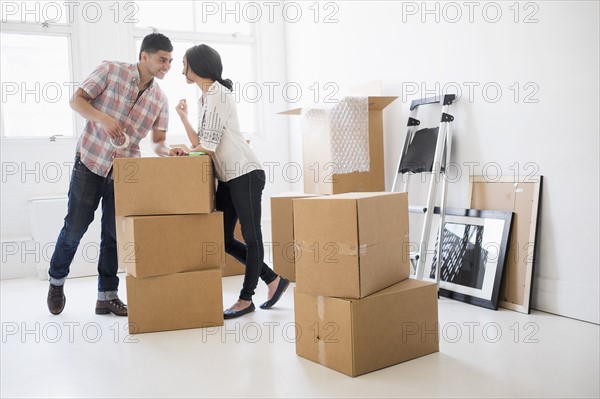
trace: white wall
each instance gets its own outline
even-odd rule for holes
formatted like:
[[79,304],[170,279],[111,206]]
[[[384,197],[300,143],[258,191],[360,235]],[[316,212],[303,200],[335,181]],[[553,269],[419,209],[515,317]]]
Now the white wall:
[[[328,82],[339,87],[338,99],[353,84],[379,79],[383,80],[383,94],[401,97],[385,110],[386,182],[390,189],[398,154],[404,135],[409,102],[416,97],[432,94],[451,82],[462,90],[462,97],[452,111],[455,116],[454,161],[463,166],[475,161],[474,174],[495,173],[493,168],[484,169],[497,163],[505,175],[513,175],[516,162],[521,175],[533,171],[524,167],[530,162],[544,178],[539,254],[534,281],[533,304],[534,308],[599,323],[599,274],[598,241],[599,166],[598,73],[599,69],[598,2],[521,2],[516,24],[514,2],[485,2],[425,3],[434,14],[423,14],[423,2],[334,2],[290,2],[284,31],[281,8],[276,8],[275,21],[261,21],[259,58],[262,82],[292,82],[303,90],[301,98],[285,102],[278,88],[273,101],[261,98],[263,138],[254,140],[254,148],[264,162],[274,162],[265,195],[300,187],[282,178],[286,161],[301,162],[300,138],[295,130],[288,134],[288,119],[274,113],[310,102],[317,92],[321,100],[333,91],[324,89]],[[1,154],[3,166],[18,165],[17,175],[3,173],[1,200],[1,240],[25,242],[31,234],[27,198],[66,193],[75,144],[75,139],[60,139],[52,144],[46,140],[16,141],[2,140]],[[73,48],[77,60],[75,80],[81,81],[102,59],[133,60],[137,52],[129,38],[131,26],[116,24],[108,18],[78,28]],[[2,263],[1,278],[36,275],[35,258],[23,252]],[[463,168],[463,177],[450,187],[449,206],[468,207],[469,199],[468,169]],[[493,23],[496,5],[502,12],[499,22]],[[296,22],[295,7],[302,3],[302,15]],[[538,23],[522,23],[527,16],[537,19]],[[455,24],[457,7],[463,15]],[[60,179],[55,173],[57,164],[61,169]],[[263,201],[268,220],[268,200]],[[466,3],[474,5],[472,16]],[[497,86],[503,91],[496,100]],[[327,17],[338,22],[323,23]],[[440,20],[436,23],[436,3]]]
[[[462,90],[460,101],[450,112],[455,115],[453,160],[463,167],[462,179],[450,187],[448,205],[466,208],[469,204],[468,162],[477,162],[474,173],[496,175],[493,162],[500,167],[502,174],[512,176],[518,163],[519,174],[526,175],[533,171],[544,176],[538,259],[535,271],[532,302],[534,308],[599,323],[599,160],[599,2],[539,2],[519,3],[519,15],[516,23],[514,2],[474,2],[471,22],[466,2],[377,2],[353,1],[330,3],[328,10],[322,3],[320,20],[334,11],[337,23],[314,23],[315,11],[305,4],[302,20],[286,25],[288,79],[302,84],[335,82],[343,92],[349,85],[379,79],[383,80],[383,94],[400,96],[384,113],[385,134],[386,180],[389,190],[404,134],[411,99],[437,94],[446,85],[452,82]],[[300,160],[301,154],[296,145],[291,158]],[[499,22],[493,23],[497,7],[502,12]],[[526,16],[539,22],[523,23]],[[457,10],[462,11],[462,19],[457,19]],[[516,81],[520,94],[515,99]],[[425,15],[424,7],[434,12]],[[496,98],[497,87],[503,92]]]
[[[66,196],[68,189],[76,142],[75,138],[60,138],[54,142],[44,139],[19,140],[15,139],[2,139],[0,150],[2,166],[1,215],[2,265],[0,275],[1,279],[37,276],[36,263],[49,261],[48,257],[32,239],[28,199],[33,197],[56,196]],[[92,23],[80,18],[76,21],[73,42],[75,81],[82,82],[102,60],[116,60],[135,63],[139,49],[135,48],[132,36],[132,24],[115,23],[111,7],[114,2],[95,2],[103,7],[103,17]],[[270,98],[265,90],[259,101],[261,112],[261,136],[252,138],[252,145],[262,162],[270,162],[272,171],[263,196],[263,229],[270,229],[270,214],[269,197],[274,194],[289,190],[290,184],[282,178],[281,169],[289,159],[289,143],[286,118],[274,115],[287,107],[280,94]],[[256,26],[260,43],[257,56],[259,67],[258,82],[261,87],[267,87],[262,82],[285,82],[284,35],[283,21],[279,18],[272,21],[262,19]],[[167,142],[178,143],[184,142],[185,135],[182,128],[167,133]],[[168,74],[180,74],[181,60],[174,60],[172,69]],[[143,156],[152,156],[148,137],[142,143],[142,149],[151,153]],[[79,9],[84,7],[85,2],[80,2]],[[177,117],[173,111],[170,118]],[[67,89],[62,95],[69,95]],[[172,105],[176,99],[170,98]],[[265,236],[270,236],[270,232],[265,232]],[[69,108],[65,112],[73,112]]]

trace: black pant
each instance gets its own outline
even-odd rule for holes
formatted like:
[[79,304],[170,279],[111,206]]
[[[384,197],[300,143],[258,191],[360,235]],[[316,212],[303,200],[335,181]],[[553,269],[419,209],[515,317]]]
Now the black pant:
[[[259,276],[267,285],[277,278],[277,274],[264,263],[264,248],[261,229],[261,204],[262,192],[265,186],[265,174],[263,170],[255,170],[227,182],[219,181],[216,196],[216,209],[224,213],[224,233],[225,251],[246,266],[244,282],[239,298],[243,300],[251,300],[258,282]],[[245,244],[234,239],[234,230],[238,218]]]

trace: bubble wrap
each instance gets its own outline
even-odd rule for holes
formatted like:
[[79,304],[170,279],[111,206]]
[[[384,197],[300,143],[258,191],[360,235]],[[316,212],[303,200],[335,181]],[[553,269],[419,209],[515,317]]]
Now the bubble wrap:
[[331,110],[330,121],[330,131],[332,160],[336,165],[338,169],[337,173],[343,174],[355,172],[368,172],[370,168],[368,118],[368,97],[345,97]]
[[345,97],[331,109],[309,109],[303,113],[303,119],[301,125],[302,134],[313,136],[318,133],[323,135],[323,145],[329,147],[329,159],[323,162],[332,162],[336,165],[335,173],[342,174],[357,172],[366,172],[370,171],[368,115],[368,97]]

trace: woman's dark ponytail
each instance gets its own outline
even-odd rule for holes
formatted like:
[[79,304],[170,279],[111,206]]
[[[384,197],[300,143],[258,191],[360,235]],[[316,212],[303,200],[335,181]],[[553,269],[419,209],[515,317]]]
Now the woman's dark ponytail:
[[185,54],[188,66],[199,77],[212,80],[217,81],[225,87],[232,91],[233,88],[233,82],[229,79],[223,79],[222,74],[223,68],[221,58],[218,52],[210,46],[203,44],[188,48]]
[[232,80],[219,78],[219,79],[216,80],[222,85],[231,91],[233,90],[233,84]]

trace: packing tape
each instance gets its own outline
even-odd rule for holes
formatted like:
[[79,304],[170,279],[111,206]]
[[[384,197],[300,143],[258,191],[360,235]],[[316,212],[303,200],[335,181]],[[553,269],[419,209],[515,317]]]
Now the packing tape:
[[324,297],[322,296],[318,296],[317,299],[317,310],[320,321],[323,321],[324,315]]
[[359,247],[359,255],[361,256],[366,255],[367,249],[367,244],[361,244]]
[[117,149],[121,149],[125,148],[129,145],[131,141],[130,136],[125,133],[123,135],[125,139],[124,143],[120,145],[116,144],[116,143],[112,137],[111,137],[110,141],[114,148],[115,147]]
[[325,343],[322,339],[318,339],[317,344],[318,356],[318,360],[321,365],[326,365],[326,354]]
[[325,296],[317,296],[317,313],[319,318],[319,322],[317,326],[317,342],[318,360],[321,365],[326,365],[326,352],[325,343],[323,339],[319,336],[320,332],[320,328],[322,327],[323,323],[325,307]]

